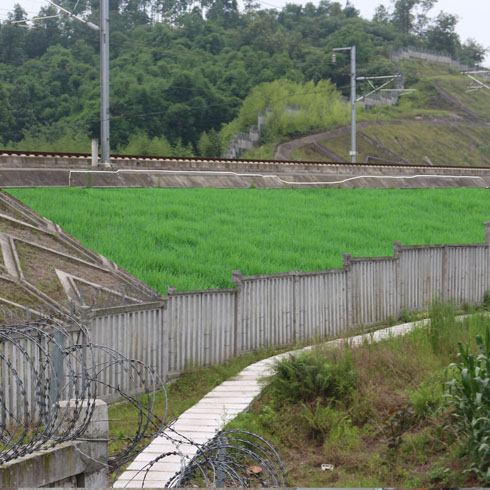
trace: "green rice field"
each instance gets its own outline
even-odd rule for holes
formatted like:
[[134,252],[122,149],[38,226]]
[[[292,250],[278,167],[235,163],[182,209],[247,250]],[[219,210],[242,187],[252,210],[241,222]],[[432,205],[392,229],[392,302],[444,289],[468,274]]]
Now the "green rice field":
[[477,243],[484,241],[484,221],[490,221],[490,195],[488,189],[366,190],[295,190],[152,189],[10,189],[11,194],[58,224],[88,247],[104,255],[156,289],[164,293],[169,285],[185,290],[231,287],[231,270],[241,270],[244,275],[285,272],[291,270],[319,270],[341,267],[341,254],[347,252],[355,256],[374,256],[393,255],[393,241],[400,240],[402,244]]

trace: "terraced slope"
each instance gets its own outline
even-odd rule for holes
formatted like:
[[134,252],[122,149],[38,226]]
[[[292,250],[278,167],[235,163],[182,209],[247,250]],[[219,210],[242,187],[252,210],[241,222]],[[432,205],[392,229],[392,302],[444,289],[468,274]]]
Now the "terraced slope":
[[[468,90],[469,85],[475,85],[468,77],[444,65],[411,61],[402,63],[407,88],[415,88],[416,92],[401,99],[398,107],[380,109],[361,115],[362,122],[358,124],[358,162],[392,162],[437,165],[454,165],[485,166],[490,165],[490,91],[484,88],[476,91]],[[279,145],[276,151],[276,159],[286,159],[318,161],[349,161],[350,127],[346,127],[298,139]]]
[[73,308],[82,308],[112,306],[122,304],[133,304],[162,299],[158,293],[101,255],[84,247],[75,239],[62,230],[58,225],[36,213],[10,195],[0,191],[0,322],[18,321],[28,306],[30,315],[38,315],[44,313],[74,313]]

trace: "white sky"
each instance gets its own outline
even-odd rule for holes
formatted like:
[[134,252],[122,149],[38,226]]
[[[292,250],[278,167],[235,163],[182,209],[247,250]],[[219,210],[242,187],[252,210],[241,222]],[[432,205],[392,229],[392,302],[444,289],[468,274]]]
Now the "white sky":
[[[457,15],[459,19],[457,30],[463,42],[470,37],[490,49],[490,0],[438,0],[436,7],[428,14],[433,18],[442,10]],[[26,11],[35,15],[41,6],[48,5],[47,0],[0,0],[0,19],[5,19],[8,13],[12,8],[15,3],[20,3]],[[392,5],[391,0],[352,0],[351,2],[356,8],[360,10],[362,17],[370,19],[373,15],[376,6],[382,4],[389,8]],[[276,6],[280,8],[287,3],[287,0],[264,0],[264,7]],[[309,0],[290,0],[290,3],[298,3],[305,4]],[[490,52],[488,52],[485,62],[486,66],[490,66]],[[341,4],[345,4],[345,0],[338,0]],[[317,4],[319,0],[313,0],[313,3]]]

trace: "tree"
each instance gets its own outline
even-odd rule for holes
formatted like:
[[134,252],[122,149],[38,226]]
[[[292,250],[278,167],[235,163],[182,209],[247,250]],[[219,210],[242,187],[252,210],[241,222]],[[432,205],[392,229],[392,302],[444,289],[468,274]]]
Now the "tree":
[[343,11],[344,14],[347,18],[358,17],[360,12],[353,6],[349,0],[347,0],[346,3],[346,5]]
[[13,118],[11,111],[11,108],[6,89],[0,85],[0,142],[5,142],[12,138],[13,135],[10,132],[12,128]]
[[428,43],[431,49],[447,53],[454,57],[458,48],[459,48],[460,42],[459,36],[455,30],[458,20],[458,18],[454,15],[443,12],[440,12],[432,26],[428,29],[426,34]]
[[483,47],[483,46],[472,39],[468,39],[460,46],[458,50],[457,55],[460,61],[468,65],[472,65],[481,63],[483,61],[488,50]]
[[394,3],[394,8],[392,16],[392,24],[406,34],[416,32],[420,33],[428,22],[427,13],[433,7],[437,0],[392,0]]
[[383,5],[378,5],[375,10],[374,16],[373,17],[373,21],[379,22],[381,23],[388,24],[390,20],[391,16],[391,15],[388,9]]

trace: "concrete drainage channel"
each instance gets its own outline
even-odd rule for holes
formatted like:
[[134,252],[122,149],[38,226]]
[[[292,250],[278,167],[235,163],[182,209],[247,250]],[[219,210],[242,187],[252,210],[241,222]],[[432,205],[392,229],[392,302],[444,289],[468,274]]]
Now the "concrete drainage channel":
[[[181,415],[172,427],[175,432],[166,432],[167,437],[158,435],[137,457],[113,485],[118,488],[159,488],[164,487],[173,476],[184,468],[186,464],[195,454],[197,447],[189,445],[182,449],[183,456],[174,455],[152,463],[160,454],[176,452],[176,445],[169,441],[176,438],[176,431],[183,440],[189,440],[204,444],[238,414],[246,410],[261,391],[260,379],[271,374],[274,362],[292,354],[313,349],[319,346],[311,346],[277,355],[250,365],[233,378],[224,382],[210,392],[200,401]],[[415,326],[426,326],[430,320],[426,319],[419,322],[405,323],[366,334],[334,340],[321,345],[325,346],[338,347],[346,344],[352,347],[360,346],[365,342],[376,342],[409,333]]]

